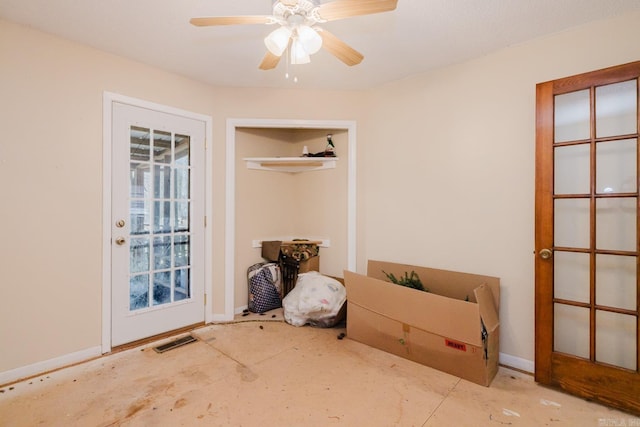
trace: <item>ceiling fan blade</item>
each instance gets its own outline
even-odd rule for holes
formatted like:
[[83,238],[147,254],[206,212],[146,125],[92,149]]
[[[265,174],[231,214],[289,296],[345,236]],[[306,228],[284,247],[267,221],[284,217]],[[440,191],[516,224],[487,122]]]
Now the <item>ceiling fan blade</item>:
[[323,30],[319,32],[323,40],[322,47],[330,53],[349,66],[357,65],[363,60],[364,56],[331,33],[323,29]]
[[318,12],[321,18],[328,21],[336,20],[355,16],[372,14],[396,10],[398,0],[334,0],[334,1],[322,4],[318,8]]
[[264,70],[268,70],[273,69],[277,66],[279,62],[281,57],[275,55],[268,51],[267,52],[259,66],[259,69]]
[[270,16],[264,15],[249,15],[247,16],[230,16],[208,17],[199,17],[190,19],[190,23],[195,26],[212,26],[233,25],[256,24],[268,24],[273,22],[273,18]]

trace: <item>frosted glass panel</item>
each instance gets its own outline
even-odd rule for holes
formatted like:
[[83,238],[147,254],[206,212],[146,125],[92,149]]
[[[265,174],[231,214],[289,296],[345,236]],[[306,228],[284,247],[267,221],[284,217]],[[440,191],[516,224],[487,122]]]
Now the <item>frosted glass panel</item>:
[[597,144],[596,153],[596,190],[598,193],[627,192],[636,192],[636,186],[637,141],[635,138],[626,140],[605,142]]
[[636,284],[637,262],[636,257],[598,254],[596,257],[596,304],[602,306],[607,306],[626,309],[635,310],[636,306]]
[[557,199],[554,203],[554,245],[562,247],[583,248],[589,248],[590,244],[589,199]]
[[582,144],[579,145],[554,147],[554,194],[590,194],[590,144]]
[[556,303],[554,306],[554,351],[561,352],[585,358],[589,358],[589,334],[590,330],[589,313],[589,309],[561,304]]
[[589,90],[584,90],[555,96],[554,124],[554,142],[560,142],[576,140],[581,140],[590,138],[590,99]]
[[636,251],[636,198],[606,198],[596,200],[596,249]]
[[588,303],[590,299],[590,254],[555,251],[554,256],[554,297],[561,299]]
[[637,338],[636,327],[636,318],[633,316],[616,313],[607,312],[598,310],[596,313],[596,361],[602,362],[632,370],[636,370],[636,342]]
[[636,80],[633,80],[599,87],[596,88],[596,136],[601,137],[630,134],[637,132],[637,84]]

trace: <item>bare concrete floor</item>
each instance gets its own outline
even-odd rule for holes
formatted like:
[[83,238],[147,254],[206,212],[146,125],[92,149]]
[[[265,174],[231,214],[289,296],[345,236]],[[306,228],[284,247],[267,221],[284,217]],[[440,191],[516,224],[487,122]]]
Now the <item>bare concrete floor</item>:
[[151,348],[168,340],[117,353],[92,361],[0,388],[0,426],[383,426],[569,426],[640,425],[638,418],[537,385],[529,375],[502,368],[490,387],[484,387],[380,351],[346,338],[337,339],[344,329],[297,328],[281,322],[281,315],[268,313],[264,316],[253,315],[239,318],[237,323],[211,325],[192,331],[199,341],[159,354]]

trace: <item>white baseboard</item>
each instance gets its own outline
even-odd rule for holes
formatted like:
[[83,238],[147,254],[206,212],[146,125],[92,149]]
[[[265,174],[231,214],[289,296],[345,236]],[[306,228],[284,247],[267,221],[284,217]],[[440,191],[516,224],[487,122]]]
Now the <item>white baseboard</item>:
[[529,360],[503,353],[499,353],[499,363],[502,365],[533,374],[535,371],[535,365],[534,361]]
[[219,322],[226,322],[231,321],[234,319],[234,315],[228,316],[225,314],[213,314],[210,319],[212,323]]
[[237,307],[235,310],[235,314],[241,314],[245,311],[244,310],[248,309],[248,305],[244,305],[246,306]]
[[7,371],[0,372],[0,385],[14,382],[50,371],[88,360],[102,355],[102,346],[96,346],[90,348],[51,359],[39,362]]

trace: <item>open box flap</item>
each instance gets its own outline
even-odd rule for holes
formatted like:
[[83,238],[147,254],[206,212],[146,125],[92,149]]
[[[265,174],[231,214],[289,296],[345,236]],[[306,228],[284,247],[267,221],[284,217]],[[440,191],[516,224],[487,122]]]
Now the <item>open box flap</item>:
[[492,293],[490,288],[487,284],[483,284],[473,290],[479,307],[481,317],[487,331],[492,332],[499,324],[499,317],[495,307]]

